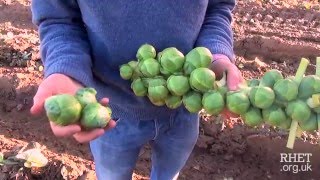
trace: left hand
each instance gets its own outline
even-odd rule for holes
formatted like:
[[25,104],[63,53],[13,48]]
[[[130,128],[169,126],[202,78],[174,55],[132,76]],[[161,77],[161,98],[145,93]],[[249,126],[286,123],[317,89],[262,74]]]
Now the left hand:
[[[226,72],[227,78],[227,86],[229,91],[235,91],[239,89],[239,85],[244,82],[244,78],[243,78],[241,73],[237,66],[233,63],[230,60],[227,56],[223,55],[218,55],[218,56],[212,64],[212,69],[216,75],[217,80],[218,79],[222,78],[224,72]],[[227,118],[232,117],[236,117],[239,115],[236,115],[228,110],[229,109],[224,109],[222,113],[220,113],[226,117]]]

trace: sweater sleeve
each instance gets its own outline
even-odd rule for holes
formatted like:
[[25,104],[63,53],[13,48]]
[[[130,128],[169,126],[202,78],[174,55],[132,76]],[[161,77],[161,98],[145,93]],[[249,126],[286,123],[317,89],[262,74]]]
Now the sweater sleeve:
[[85,28],[81,18],[81,14],[77,2],[72,0],[64,1],[66,0],[33,0],[31,6],[33,23],[38,26],[38,30],[40,39],[40,52],[42,61],[44,65],[44,74],[45,78],[52,74],[57,73],[64,74],[78,81],[83,84],[88,84],[92,78],[90,48]]
[[206,14],[203,25],[196,42],[196,46],[202,46],[206,47],[214,54],[221,54],[227,56],[234,63],[233,42],[233,33],[231,27],[232,16],[231,12],[235,6],[235,0],[209,0],[209,2]]

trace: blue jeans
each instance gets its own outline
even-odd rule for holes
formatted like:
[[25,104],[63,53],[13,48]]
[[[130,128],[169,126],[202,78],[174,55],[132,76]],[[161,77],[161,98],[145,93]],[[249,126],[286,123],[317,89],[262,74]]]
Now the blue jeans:
[[183,168],[193,149],[197,140],[199,131],[199,119],[197,115],[190,115],[185,109],[181,109],[176,113],[165,119],[156,119],[141,121],[134,119],[119,119],[115,128],[107,132],[102,136],[90,142],[90,147],[94,158],[97,176],[98,180],[127,180],[131,179],[134,168],[138,158],[139,152],[143,145],[149,142],[151,144],[152,152],[152,168],[150,178],[152,180],[171,180],[177,178],[179,171]]

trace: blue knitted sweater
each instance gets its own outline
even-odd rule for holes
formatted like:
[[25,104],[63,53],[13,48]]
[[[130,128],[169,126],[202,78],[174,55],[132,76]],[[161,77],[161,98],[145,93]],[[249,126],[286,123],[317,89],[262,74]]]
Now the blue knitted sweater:
[[135,58],[137,49],[144,43],[148,43],[154,46],[158,52],[168,47],[175,47],[185,54],[198,45],[209,48],[213,54],[223,54],[233,60],[233,38],[230,24],[232,19],[231,12],[235,5],[235,0],[114,0],[33,0],[31,8],[33,21],[38,27],[41,45],[41,57],[44,64],[45,78],[54,73],[61,73],[69,76],[87,86],[93,87],[98,91],[97,98],[109,97],[114,118],[136,118],[142,120],[158,118],[171,114],[175,111],[164,107],[158,107],[151,104],[147,98],[136,97],[130,87],[130,81],[121,79],[119,72],[119,66]]

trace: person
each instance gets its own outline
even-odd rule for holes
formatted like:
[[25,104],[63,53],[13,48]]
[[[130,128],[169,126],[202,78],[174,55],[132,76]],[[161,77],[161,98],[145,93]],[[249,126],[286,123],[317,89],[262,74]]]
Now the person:
[[170,109],[163,106],[155,106],[146,98],[135,96],[130,88],[130,81],[121,78],[119,72],[119,66],[135,58],[137,50],[142,44],[151,44],[158,52],[168,47],[175,47],[185,54],[195,47],[203,46],[209,49],[213,54],[212,69],[219,78],[223,72],[227,71],[227,85],[230,90],[236,90],[242,79],[241,74],[235,63],[233,48],[233,37],[231,25],[232,19],[232,11],[236,4],[234,0],[178,0],[174,1],[168,0],[158,1],[154,0],[118,1],[99,0],[81,1],[71,0],[67,1],[59,0],[33,0],[31,6],[33,23],[37,26],[39,31],[41,56],[44,66],[44,77],[34,97],[34,103],[30,110],[33,115],[38,115],[44,111],[43,107],[45,99],[52,95],[63,93],[74,94],[80,87],[94,87],[97,91],[97,97],[101,103],[106,104],[112,109],[112,119],[107,128],[88,131],[83,131],[78,124],[62,127],[50,123],[53,133],[59,137],[73,137],[80,143],[89,143],[95,164],[97,178],[114,180],[131,179],[140,149],[148,142],[152,148],[152,166],[150,180],[167,180],[176,178],[188,159],[197,141],[199,130],[199,113],[190,113],[182,106],[176,109]]

